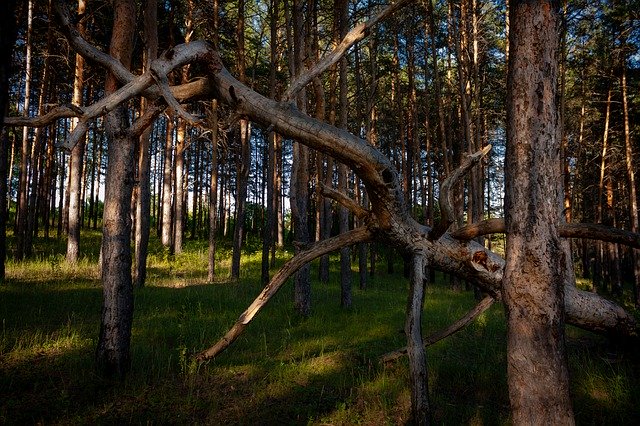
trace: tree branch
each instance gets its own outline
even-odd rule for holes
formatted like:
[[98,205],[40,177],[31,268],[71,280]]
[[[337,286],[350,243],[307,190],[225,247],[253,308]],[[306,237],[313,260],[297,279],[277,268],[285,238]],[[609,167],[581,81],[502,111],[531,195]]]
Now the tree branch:
[[287,102],[294,98],[301,90],[315,78],[340,60],[349,49],[356,43],[366,37],[369,33],[372,27],[407,5],[413,0],[399,0],[391,4],[374,16],[365,22],[357,25],[347,33],[341,42],[330,52],[323,57],[305,73],[301,75],[294,81],[290,85],[282,97],[283,101]]
[[[590,239],[620,244],[640,249],[640,234],[612,227],[599,224],[575,223],[561,223],[558,227],[559,236],[566,238],[575,238]],[[453,238],[460,240],[470,240],[479,236],[496,233],[506,233],[505,223],[503,218],[493,218],[476,223],[467,225],[450,233]]]
[[455,217],[455,214],[453,206],[452,191],[453,186],[474,166],[491,150],[492,146],[489,144],[476,153],[466,156],[458,168],[452,172],[450,176],[445,179],[440,188],[440,196],[439,200],[440,204],[441,218],[439,222],[434,227],[429,234],[429,239],[436,240],[442,236],[453,222]]
[[371,213],[358,204],[352,199],[346,195],[334,189],[327,186],[322,182],[318,182],[322,195],[328,198],[332,199],[340,204],[352,212],[355,216],[359,218],[364,218]]
[[304,265],[321,256],[349,245],[367,241],[372,238],[372,233],[364,226],[339,235],[316,243],[308,249],[297,254],[284,265],[275,275],[250,306],[243,312],[230,330],[213,346],[197,355],[196,359],[201,362],[215,357],[231,345],[244,330],[249,323],[255,316],[277,292],[287,280],[291,276]]
[[69,105],[62,105],[54,107],[44,115],[36,117],[28,117],[24,116],[14,117],[4,117],[4,124],[8,126],[18,126],[41,127],[46,126],[61,118],[68,118],[81,116],[85,113],[83,107],[71,104]]
[[[488,309],[496,300],[491,296],[485,296],[477,305],[461,318],[444,329],[432,334],[424,340],[424,346],[427,347],[434,344],[459,331],[475,320],[480,315]],[[405,347],[389,353],[385,354],[380,357],[381,362],[385,363],[394,361],[407,354],[408,349]]]

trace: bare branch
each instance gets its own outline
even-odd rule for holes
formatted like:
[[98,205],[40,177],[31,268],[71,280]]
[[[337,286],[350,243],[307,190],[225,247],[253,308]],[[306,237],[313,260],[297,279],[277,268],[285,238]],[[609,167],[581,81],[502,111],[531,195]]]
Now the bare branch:
[[[459,331],[468,325],[489,308],[496,300],[491,296],[485,296],[477,305],[461,318],[446,328],[435,333],[424,339],[424,346],[427,347],[434,344]],[[391,362],[407,354],[407,347],[385,354],[380,357],[380,361],[384,363]]]
[[27,117],[23,116],[17,117],[4,117],[4,124],[8,126],[19,126],[42,127],[46,126],[61,118],[68,118],[82,116],[84,112],[83,108],[76,105],[71,104],[69,105],[64,105],[56,106],[44,115],[36,117]]
[[[598,224],[576,223],[561,223],[558,227],[559,236],[566,238],[575,238],[590,239],[620,244],[640,249],[640,234],[608,226]],[[502,233],[506,232],[505,222],[503,218],[494,218],[465,226],[450,233],[453,238],[460,240],[470,240],[480,236],[495,233]]]
[[282,99],[286,102],[294,98],[300,90],[301,90],[315,78],[341,59],[348,50],[356,43],[361,40],[369,34],[371,28],[394,13],[412,2],[412,0],[399,0],[391,4],[374,16],[365,22],[357,25],[347,33],[343,40],[330,52],[321,58],[312,68],[292,82],[288,89],[285,92]]
[[167,76],[162,68],[160,63],[155,63],[156,67],[152,62],[151,69],[151,74],[156,82],[165,101],[171,110],[188,123],[192,125],[199,125],[202,123],[202,119],[196,117],[187,112],[179,103],[171,92]]
[[367,241],[372,238],[372,233],[366,227],[361,227],[328,239],[318,242],[306,250],[297,254],[280,269],[249,307],[243,312],[230,330],[214,345],[196,356],[197,361],[204,361],[215,357],[231,345],[244,330],[249,323],[262,308],[277,292],[287,280],[291,276],[304,265],[321,256],[349,245]]
[[334,189],[327,186],[322,182],[318,182],[322,195],[326,197],[334,200],[352,212],[355,216],[359,218],[364,218],[371,213],[358,204],[352,199],[346,195]]
[[581,238],[597,240],[620,244],[640,249],[640,234],[627,231],[608,226],[596,224],[572,223],[564,223],[559,226],[559,232],[561,237],[570,238]]
[[440,198],[439,198],[441,214],[441,219],[431,231],[428,237],[432,240],[436,240],[442,236],[453,222],[455,216],[451,191],[454,185],[474,166],[491,150],[492,146],[489,144],[476,153],[469,155],[465,158],[457,169],[453,171],[451,175],[445,179],[440,188]]
[[152,125],[155,120],[163,111],[167,106],[162,104],[157,103],[153,103],[147,107],[143,115],[136,120],[129,128],[128,130],[131,135],[135,137],[139,137],[148,127]]
[[469,224],[451,232],[450,235],[454,238],[460,240],[471,240],[481,236],[496,233],[505,233],[505,223],[503,218],[492,218],[475,223]]

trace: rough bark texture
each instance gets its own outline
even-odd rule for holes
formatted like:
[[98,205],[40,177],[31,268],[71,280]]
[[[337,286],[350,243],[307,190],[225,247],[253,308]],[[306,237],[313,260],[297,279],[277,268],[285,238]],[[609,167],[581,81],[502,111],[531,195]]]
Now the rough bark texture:
[[571,261],[562,250],[558,229],[561,209],[561,167],[558,113],[556,105],[558,30],[559,21],[557,4],[549,1],[512,1],[510,12],[511,25],[508,82],[505,217],[507,235],[506,260],[502,292],[508,320],[507,358],[508,362],[508,383],[514,424],[573,424],[564,336],[564,283],[569,280],[566,263]]
[[420,253],[414,253],[411,262],[410,286],[405,327],[405,333],[407,337],[407,351],[409,359],[411,398],[411,416],[410,423],[414,425],[424,425],[428,424],[429,415],[428,384],[426,353],[423,343],[421,327],[424,298],[424,271],[425,267],[424,256]]
[[[98,364],[107,375],[122,376],[127,372],[130,366],[130,351],[131,329],[133,317],[133,291],[131,271],[131,251],[130,247],[131,227],[130,204],[133,186],[134,148],[136,140],[128,133],[128,115],[125,107],[120,107],[106,116],[106,129],[108,133],[108,166],[106,178],[102,254],[102,270],[103,302],[100,332],[96,355]],[[114,10],[114,21],[110,49],[110,54],[126,67],[130,64],[132,54],[135,23],[135,8],[133,0],[115,0],[113,4]],[[118,85],[114,77],[110,74],[105,85],[105,93],[113,93]]]

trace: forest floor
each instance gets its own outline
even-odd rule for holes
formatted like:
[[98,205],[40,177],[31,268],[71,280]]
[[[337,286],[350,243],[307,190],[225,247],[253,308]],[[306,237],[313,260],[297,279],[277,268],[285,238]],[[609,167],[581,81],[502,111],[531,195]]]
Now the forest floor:
[[[381,264],[366,290],[359,290],[354,272],[353,308],[340,309],[337,258],[333,258],[330,284],[312,283],[313,312],[309,318],[298,317],[292,310],[292,287],[288,284],[253,322],[237,342],[215,360],[201,365],[192,360],[193,354],[208,347],[222,336],[259,292],[260,256],[257,250],[245,253],[240,281],[227,281],[230,253],[224,247],[219,254],[219,282],[206,283],[207,253],[205,242],[187,241],[184,254],[169,256],[155,240],[150,248],[148,286],[135,292],[131,374],[122,381],[107,381],[94,370],[93,357],[99,328],[102,289],[97,276],[98,233],[83,235],[83,245],[92,248],[75,268],[64,263],[64,242],[38,242],[36,260],[7,264],[7,281],[0,285],[0,424],[263,424],[374,425],[406,423],[410,401],[406,358],[383,366],[378,357],[405,344],[403,329],[407,287],[399,260],[393,275]],[[430,397],[435,424],[509,424],[509,409],[506,382],[504,313],[498,303],[467,328],[428,349]],[[601,337],[569,327],[567,334],[574,406],[577,424],[637,424],[640,414],[640,357],[633,351],[619,349]],[[465,314],[474,304],[472,291],[453,291],[441,275],[428,289],[425,304],[424,333],[433,333]],[[292,253],[280,252],[278,257],[280,264]],[[314,264],[312,276],[318,275]]]

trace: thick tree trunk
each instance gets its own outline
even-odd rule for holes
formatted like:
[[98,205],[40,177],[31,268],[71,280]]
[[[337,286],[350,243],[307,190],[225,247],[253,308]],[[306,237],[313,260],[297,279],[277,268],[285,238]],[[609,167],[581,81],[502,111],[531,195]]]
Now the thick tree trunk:
[[[133,291],[131,271],[131,250],[130,246],[131,230],[131,197],[133,188],[134,154],[135,139],[128,134],[128,115],[125,107],[120,107],[106,116],[106,126],[109,138],[108,145],[108,166],[106,182],[102,251],[102,271],[103,301],[100,333],[96,353],[98,365],[108,376],[123,376],[130,367],[130,344],[133,315]],[[110,50],[110,55],[119,60],[126,68],[130,64],[133,46],[136,13],[133,0],[113,0],[114,19]],[[106,94],[116,91],[117,84],[113,75],[109,74],[105,87]]]
[[[298,141],[294,141],[293,150],[292,170],[290,196],[291,210],[294,232],[294,249],[297,254],[303,251],[310,242],[308,218],[309,188],[309,149]],[[293,0],[293,61],[291,70],[293,73],[292,77],[301,75],[305,72],[304,61],[306,56],[304,23],[305,9],[304,2],[299,0]],[[294,277],[294,309],[302,316],[309,316],[311,309],[311,296],[310,265],[306,264],[300,268]],[[300,110],[305,111],[307,98],[304,88],[297,96],[297,105]]]
[[568,371],[564,338],[564,285],[567,280],[567,264],[572,261],[562,249],[558,231],[561,208],[561,166],[558,115],[556,104],[558,64],[557,60],[559,15],[556,4],[550,1],[512,1],[510,12],[511,23],[508,86],[505,212],[507,236],[506,259],[502,293],[508,320],[508,335],[507,350],[509,391],[514,424],[574,424],[569,388]]

